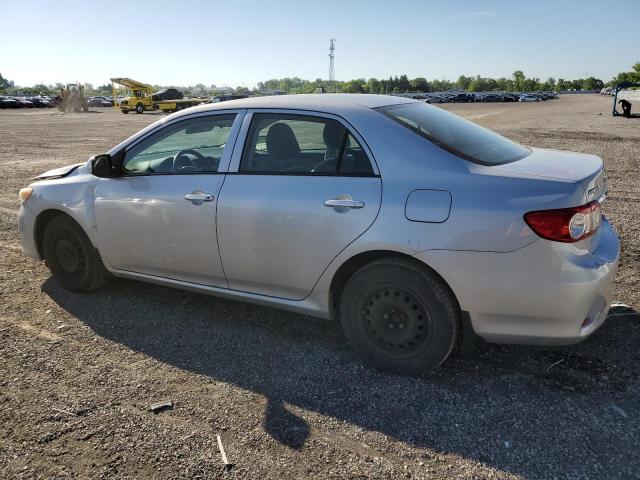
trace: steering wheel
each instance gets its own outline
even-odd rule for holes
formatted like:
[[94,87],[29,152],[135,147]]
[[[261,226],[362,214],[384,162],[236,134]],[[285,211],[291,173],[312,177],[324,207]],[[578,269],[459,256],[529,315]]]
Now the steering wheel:
[[337,166],[337,158],[328,158],[317,163],[311,171],[313,173],[335,173]]
[[206,158],[201,154],[195,150],[191,149],[185,149],[176,153],[173,159],[173,172],[177,171],[198,170],[197,166],[194,162],[188,155],[192,155],[201,161]]

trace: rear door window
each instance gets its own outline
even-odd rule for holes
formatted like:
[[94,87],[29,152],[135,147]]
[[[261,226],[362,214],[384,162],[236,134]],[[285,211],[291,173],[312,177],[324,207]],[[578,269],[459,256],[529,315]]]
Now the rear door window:
[[368,176],[375,175],[371,164],[365,152],[357,140],[341,123],[328,118],[300,115],[276,114],[253,114],[252,122],[247,138],[239,172],[269,174],[312,175],[345,175]]

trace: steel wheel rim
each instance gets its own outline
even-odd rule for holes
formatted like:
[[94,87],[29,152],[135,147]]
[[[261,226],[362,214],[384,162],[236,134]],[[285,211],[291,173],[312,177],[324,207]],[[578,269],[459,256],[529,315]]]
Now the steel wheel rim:
[[368,343],[376,352],[399,360],[413,357],[421,353],[429,346],[432,335],[432,324],[430,315],[420,299],[415,294],[408,290],[394,285],[385,285],[370,290],[362,298],[358,313],[360,330]]
[[80,276],[84,273],[86,266],[86,259],[81,245],[75,236],[68,234],[63,234],[56,239],[55,250],[57,263],[63,274],[69,277],[76,277]]

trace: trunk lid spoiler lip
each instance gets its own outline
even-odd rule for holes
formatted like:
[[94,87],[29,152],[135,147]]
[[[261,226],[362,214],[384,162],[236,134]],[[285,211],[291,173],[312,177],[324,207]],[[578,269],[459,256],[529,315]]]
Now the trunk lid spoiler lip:
[[586,202],[597,200],[601,203],[606,197],[608,193],[607,181],[602,159],[595,155],[566,151],[531,147],[532,152],[529,156],[514,162],[492,167],[504,172],[568,182],[578,183],[584,188]]

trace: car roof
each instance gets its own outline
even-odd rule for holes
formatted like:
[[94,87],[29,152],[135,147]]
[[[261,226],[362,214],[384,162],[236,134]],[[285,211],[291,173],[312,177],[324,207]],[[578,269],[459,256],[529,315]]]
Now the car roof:
[[231,100],[219,103],[213,103],[191,108],[185,111],[184,114],[215,110],[242,109],[295,109],[340,114],[364,107],[371,108],[400,104],[418,102],[409,98],[384,95],[356,94],[301,94],[297,95],[284,95],[253,97]]

